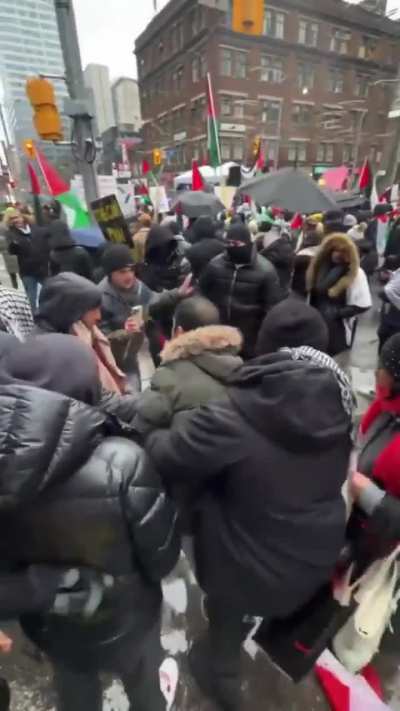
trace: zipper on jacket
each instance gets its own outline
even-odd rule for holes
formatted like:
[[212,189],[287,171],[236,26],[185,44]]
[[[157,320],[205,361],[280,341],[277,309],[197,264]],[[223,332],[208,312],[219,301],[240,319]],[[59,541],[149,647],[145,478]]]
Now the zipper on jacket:
[[229,323],[231,320],[232,304],[233,294],[237,279],[239,270],[245,266],[247,265],[237,265],[239,266],[235,266],[235,269],[230,288],[229,293],[227,311],[227,316]]

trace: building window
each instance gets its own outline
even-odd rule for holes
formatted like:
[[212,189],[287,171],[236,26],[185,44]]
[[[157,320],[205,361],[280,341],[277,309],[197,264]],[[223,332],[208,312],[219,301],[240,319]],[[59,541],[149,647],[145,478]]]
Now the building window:
[[246,79],[247,73],[247,53],[243,52],[237,52],[235,59],[235,77],[241,79]]
[[353,161],[354,159],[354,144],[344,144],[343,149],[343,163],[349,163]]
[[200,77],[199,57],[195,56],[192,61],[192,81],[193,83],[197,83],[199,81]]
[[308,46],[313,47],[317,47],[318,44],[319,26],[317,23],[305,19],[301,19],[299,23],[299,35],[298,39],[299,43]]
[[361,98],[367,98],[369,91],[369,86],[371,82],[371,77],[364,75],[357,75],[355,83],[355,95]]
[[307,158],[307,146],[306,142],[295,142],[291,141],[289,145],[288,154],[288,160],[291,162],[306,162]]
[[231,157],[231,146],[229,141],[223,139],[221,142],[221,156],[222,160],[226,161],[230,161]]
[[235,139],[233,143],[233,160],[236,161],[242,161],[244,157],[244,150],[243,141],[240,139]]
[[344,89],[344,75],[342,71],[338,69],[329,69],[328,89],[332,93],[338,94],[343,93]]
[[280,83],[284,81],[284,65],[283,60],[278,57],[267,55],[261,55],[261,73],[260,77],[261,81],[273,83]]
[[309,105],[303,104],[294,104],[292,114],[292,119],[295,124],[299,126],[306,126],[310,125],[312,121],[313,111],[313,107]]
[[315,80],[315,68],[312,64],[306,63],[299,63],[298,70],[298,83],[299,89],[304,90],[311,90],[314,88]]
[[232,51],[225,48],[220,48],[220,76],[232,77],[232,67],[233,63],[232,58]]
[[244,117],[244,105],[243,101],[239,100],[235,100],[233,104],[233,114],[235,119],[243,119]]
[[376,59],[377,52],[378,46],[376,37],[367,36],[369,35],[364,35],[358,52],[359,59],[372,60]]
[[264,34],[270,37],[278,39],[284,39],[285,29],[285,15],[284,13],[269,9],[269,4],[265,8],[264,23]]
[[232,110],[232,105],[231,98],[226,96],[222,96],[221,99],[221,116],[223,117],[227,117],[231,116]]
[[191,34],[193,36],[198,34],[205,26],[205,19],[203,7],[199,6],[191,12],[190,18]]
[[263,102],[262,109],[262,122],[265,124],[276,124],[280,121],[281,109],[281,102],[277,101],[272,101],[268,100]]
[[322,163],[326,162],[331,163],[334,159],[334,144],[330,143],[319,143],[317,150],[317,161]]
[[332,32],[330,46],[330,50],[342,54],[347,54],[349,50],[349,44],[352,36],[351,32],[333,27]]

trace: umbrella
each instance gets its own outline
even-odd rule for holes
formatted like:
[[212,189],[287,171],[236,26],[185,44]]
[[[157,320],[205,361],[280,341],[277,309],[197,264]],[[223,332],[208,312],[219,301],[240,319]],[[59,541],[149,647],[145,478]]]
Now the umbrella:
[[72,229],[71,234],[73,238],[77,245],[89,248],[97,248],[106,241],[103,234],[99,227],[94,226],[83,229]]
[[327,195],[315,182],[299,169],[285,168],[275,172],[258,177],[245,183],[239,188],[239,192],[250,196],[257,203],[261,205],[272,205],[286,209],[292,212],[307,213],[324,212],[330,210],[338,209],[336,201]]
[[360,208],[366,201],[365,193],[360,193],[358,189],[351,191],[336,191],[334,192],[324,187],[324,191],[330,198],[335,200],[339,208],[344,209]]
[[173,210],[181,212],[190,218],[196,218],[202,216],[209,216],[214,217],[220,212],[225,210],[223,203],[213,194],[200,191],[186,191],[181,193],[174,205]]

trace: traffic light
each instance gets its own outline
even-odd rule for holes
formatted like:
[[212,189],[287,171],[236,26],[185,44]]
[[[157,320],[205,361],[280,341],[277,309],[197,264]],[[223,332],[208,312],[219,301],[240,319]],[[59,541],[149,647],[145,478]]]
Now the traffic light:
[[29,139],[24,141],[23,142],[23,147],[26,155],[30,160],[34,160],[36,157],[36,149],[33,140]]
[[263,35],[264,26],[265,4],[264,0],[233,0],[233,12],[232,27],[233,31],[253,35]]
[[63,131],[61,118],[56,103],[54,88],[51,82],[46,79],[38,77],[30,77],[26,83],[26,93],[34,110],[34,124],[37,132],[42,140],[55,142],[63,139]]
[[160,166],[162,162],[162,151],[159,149],[154,149],[153,152],[153,162],[154,166]]
[[259,158],[261,149],[261,143],[262,141],[260,136],[257,136],[254,140],[252,144],[252,153],[254,158],[257,159]]

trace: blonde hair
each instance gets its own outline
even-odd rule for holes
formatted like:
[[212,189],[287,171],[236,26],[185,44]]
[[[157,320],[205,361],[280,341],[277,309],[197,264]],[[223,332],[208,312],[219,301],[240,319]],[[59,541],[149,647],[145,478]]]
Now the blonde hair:
[[18,217],[22,217],[22,215],[20,211],[15,208],[11,207],[10,207],[5,210],[3,217],[2,223],[4,226],[9,227],[11,220],[12,220]]

